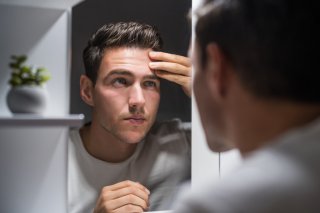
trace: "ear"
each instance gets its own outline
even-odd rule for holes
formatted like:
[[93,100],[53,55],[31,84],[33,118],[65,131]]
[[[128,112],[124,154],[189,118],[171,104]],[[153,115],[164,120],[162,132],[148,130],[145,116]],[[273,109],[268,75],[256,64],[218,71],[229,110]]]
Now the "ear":
[[227,72],[226,68],[225,63],[226,62],[225,57],[222,52],[218,45],[214,43],[211,43],[207,45],[206,49],[207,57],[207,61],[205,69],[206,69],[206,79],[209,91],[216,99],[216,100],[220,100],[224,98],[226,94],[227,90]]
[[94,106],[93,95],[93,84],[91,80],[85,75],[81,75],[80,78],[80,95],[83,101],[89,105],[90,106]]

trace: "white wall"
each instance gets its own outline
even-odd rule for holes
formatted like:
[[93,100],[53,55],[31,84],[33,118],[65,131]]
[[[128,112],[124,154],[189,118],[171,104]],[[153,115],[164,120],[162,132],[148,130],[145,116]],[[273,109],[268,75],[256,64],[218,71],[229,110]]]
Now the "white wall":
[[[59,212],[67,212],[66,206],[67,200],[67,148],[68,126],[51,127],[31,126],[7,126],[5,122],[0,129],[0,168],[1,174],[0,189],[0,212],[24,212],[29,213],[48,212],[52,213]],[[0,0],[0,116],[10,115],[6,102],[6,96],[9,89],[8,81],[10,77],[11,71],[8,66],[12,54],[24,54],[28,55],[27,65],[44,66],[51,72],[51,79],[47,84],[49,100],[45,115],[62,116],[69,113],[70,67],[70,49],[71,45],[70,28],[71,19],[70,8],[57,9],[56,7],[48,8],[50,1],[30,0],[13,0],[10,6],[11,1]],[[68,0],[73,2],[77,0]],[[45,123],[46,117],[43,117]]]
[[69,24],[69,19],[68,10],[57,9],[41,8],[26,6],[17,6],[0,4],[0,30],[1,28],[0,38],[0,115],[9,115],[10,113],[6,104],[6,97],[9,87],[8,81],[10,77],[11,71],[8,66],[12,54],[20,55],[21,54],[27,54],[29,58],[26,65],[42,66],[46,67],[51,73],[52,77],[47,86],[50,97],[48,107],[45,114],[56,115],[68,114],[69,104],[69,53],[70,49],[68,44],[69,34],[68,28]]
[[0,131],[1,138],[0,149],[0,212],[13,212],[36,213],[66,213],[67,199],[67,145],[66,141],[68,136],[68,127],[44,127],[34,126],[30,127],[14,126],[9,127],[5,126],[1,126]]
[[[240,163],[240,156],[238,151],[234,150],[224,153],[215,153],[211,152],[207,146],[203,130],[201,124],[197,107],[196,106],[195,99],[193,96],[192,111],[192,186],[197,187],[203,184],[207,181],[213,182],[218,180],[226,175],[233,170],[234,167]],[[201,4],[202,0],[193,0],[192,10],[194,11],[197,7]],[[197,18],[193,16],[192,20],[193,22],[193,29]],[[194,31],[193,33],[193,40],[194,38]]]
[[[202,127],[197,107],[195,100],[194,94],[193,93],[192,102],[192,187],[198,187],[207,182],[207,180],[216,181],[219,179],[219,154],[211,152],[208,148],[205,137]],[[192,5],[193,12],[200,4],[202,0],[193,0]],[[195,22],[196,20],[194,16],[192,18],[192,28],[194,28]],[[192,42],[194,42],[194,30],[192,33]]]

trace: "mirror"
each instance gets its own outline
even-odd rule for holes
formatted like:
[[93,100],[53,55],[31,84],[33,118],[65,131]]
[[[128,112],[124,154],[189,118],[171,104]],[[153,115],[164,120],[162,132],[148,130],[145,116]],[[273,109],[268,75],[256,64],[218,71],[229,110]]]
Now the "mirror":
[[[123,0],[112,1],[94,0],[90,0],[81,3],[72,8],[72,53],[71,76],[71,92],[70,113],[85,113],[86,121],[91,121],[91,116],[90,109],[84,104],[79,95],[79,77],[84,72],[84,68],[82,60],[82,52],[93,32],[103,25],[107,23],[123,21],[136,21],[145,23],[156,26],[160,32],[164,42],[164,51],[167,52],[186,56],[188,51],[189,43],[191,35],[191,23],[187,20],[187,15],[191,6],[191,0],[177,0],[173,1],[169,0],[158,1],[154,0],[141,0],[137,1]],[[184,93],[180,87],[167,81],[161,81],[161,92],[162,98],[159,110],[158,119],[164,120],[176,117],[180,118],[184,122],[191,122],[191,100]]]
[[[137,1],[127,0],[108,1],[102,0],[91,0],[84,1],[72,8],[72,49],[71,72],[71,78],[70,113],[84,113],[87,122],[91,121],[91,109],[84,103],[79,94],[79,81],[80,75],[84,73],[84,66],[82,60],[82,54],[83,50],[87,44],[88,40],[95,31],[105,24],[123,21],[135,21],[152,25],[157,27],[163,39],[164,43],[163,51],[166,52],[186,56],[188,50],[191,34],[191,22],[188,21],[187,15],[191,7],[191,0],[164,0],[160,1],[154,0],[141,0]],[[159,121],[164,121],[174,118],[178,118],[183,122],[180,124],[186,128],[191,128],[191,100],[183,91],[180,86],[168,81],[161,79],[161,99],[157,119]],[[151,210],[167,210],[166,208],[170,206],[168,197],[163,199],[160,191],[152,191],[151,194],[155,194],[158,198],[151,197]],[[154,167],[159,166],[144,162],[141,166],[141,173],[150,173],[150,179],[155,180],[159,178],[164,180],[165,178],[158,176],[152,177]],[[162,138],[163,146],[169,146],[167,142],[176,140],[175,138],[180,136],[172,134],[168,137]],[[169,154],[165,153],[163,156],[159,156],[159,159],[152,159],[156,161],[160,159],[164,161],[171,159]],[[190,144],[188,153],[181,153],[189,156],[189,166],[188,171],[190,179]],[[166,164],[164,169],[166,169],[176,162],[171,161]],[[168,185],[161,189],[164,195],[166,190],[172,186]],[[167,178],[174,179],[175,172],[172,176]],[[190,139],[190,130],[187,135]],[[175,194],[178,195],[178,187]],[[180,152],[184,152],[183,147]],[[171,198],[170,202],[174,201]],[[160,201],[159,203],[153,203]]]

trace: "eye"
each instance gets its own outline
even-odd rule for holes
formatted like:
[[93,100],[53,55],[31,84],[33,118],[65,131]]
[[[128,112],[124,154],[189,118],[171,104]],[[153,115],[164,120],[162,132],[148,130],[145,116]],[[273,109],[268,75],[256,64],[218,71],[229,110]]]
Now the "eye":
[[147,81],[143,82],[144,87],[150,88],[154,88],[157,87],[157,83],[154,81]]
[[112,85],[115,87],[124,87],[128,85],[128,81],[124,78],[116,78],[112,81]]

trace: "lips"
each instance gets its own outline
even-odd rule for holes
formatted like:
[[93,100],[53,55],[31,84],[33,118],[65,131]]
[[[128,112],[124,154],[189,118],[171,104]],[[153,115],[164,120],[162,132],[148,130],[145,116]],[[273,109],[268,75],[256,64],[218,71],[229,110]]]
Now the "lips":
[[131,116],[124,119],[124,120],[129,122],[130,123],[134,125],[139,125],[143,124],[146,120],[145,117],[141,116],[137,116],[139,115],[135,116]]

